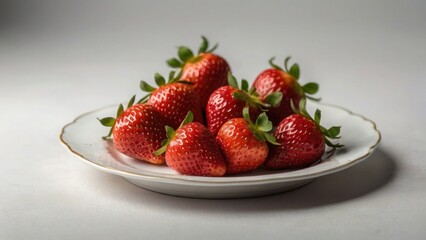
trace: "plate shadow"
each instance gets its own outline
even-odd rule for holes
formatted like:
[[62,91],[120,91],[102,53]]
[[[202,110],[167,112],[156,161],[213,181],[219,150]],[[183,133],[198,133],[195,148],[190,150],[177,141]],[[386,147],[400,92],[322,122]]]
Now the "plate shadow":
[[394,180],[398,169],[395,160],[392,156],[383,150],[379,148],[367,160],[340,172],[325,176],[319,178],[310,184],[295,190],[279,194],[262,197],[243,199],[233,199],[215,200],[183,198],[166,195],[149,191],[138,187],[117,176],[100,172],[97,174],[92,175],[94,181],[103,181],[106,187],[98,191],[106,197],[115,198],[120,201],[128,201],[134,204],[141,204],[161,209],[177,211],[208,212],[213,214],[258,212],[288,210],[306,209],[341,203],[365,196],[369,194],[373,194]]

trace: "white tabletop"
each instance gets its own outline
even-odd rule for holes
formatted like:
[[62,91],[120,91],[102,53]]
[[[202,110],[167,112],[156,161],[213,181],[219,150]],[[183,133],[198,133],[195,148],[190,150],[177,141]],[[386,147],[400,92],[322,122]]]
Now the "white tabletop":
[[[421,1],[249,1],[214,1],[151,1],[146,3],[134,1],[76,1],[64,3],[57,1],[11,1],[2,4],[0,18],[0,147],[0,239],[266,239],[419,239],[426,236],[426,162],[425,158],[426,86],[426,3]],[[97,170],[68,153],[58,140],[61,128],[79,114],[103,106],[125,101],[136,92],[141,96],[138,86],[141,78],[153,83],[154,72],[167,73],[166,59],[176,55],[176,46],[184,44],[197,49],[202,33],[221,45],[216,52],[228,60],[236,77],[252,80],[259,72],[267,67],[267,60],[274,55],[281,59],[290,54],[301,66],[301,82],[315,81],[320,83],[320,92],[323,102],[340,105],[374,120],[384,136],[380,147],[368,160],[341,172],[319,178],[311,184],[291,192],[260,198],[232,200],[209,200],[178,198],[147,191],[131,184],[119,177]]]

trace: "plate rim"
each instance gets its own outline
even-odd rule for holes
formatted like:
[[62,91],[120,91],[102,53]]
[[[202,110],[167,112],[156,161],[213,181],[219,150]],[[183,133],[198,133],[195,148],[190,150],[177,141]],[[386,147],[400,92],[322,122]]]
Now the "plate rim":
[[[382,135],[375,122],[372,120],[360,114],[354,112],[344,107],[338,105],[325,103],[320,102],[319,105],[321,105],[336,108],[341,110],[352,116],[360,117],[363,120],[372,124],[372,128],[378,136],[376,142],[370,146],[367,152],[363,155],[352,160],[346,164],[331,168],[325,170],[304,175],[294,176],[285,176],[286,172],[264,175],[265,176],[269,176],[268,178],[252,179],[244,179],[247,178],[262,177],[262,175],[252,176],[222,177],[207,177],[199,176],[177,175],[156,176],[132,172],[124,170],[101,165],[90,160],[75,150],[63,139],[67,128],[78,122],[80,119],[99,111],[116,106],[112,104],[83,113],[74,118],[72,121],[63,126],[59,135],[59,139],[63,146],[73,155],[87,163],[101,170],[124,177],[129,177],[134,179],[159,180],[169,180],[189,182],[193,183],[216,184],[232,184],[274,182],[288,182],[314,178],[346,169],[364,160],[373,153],[381,141]],[[300,171],[305,169],[299,169],[293,171]]]

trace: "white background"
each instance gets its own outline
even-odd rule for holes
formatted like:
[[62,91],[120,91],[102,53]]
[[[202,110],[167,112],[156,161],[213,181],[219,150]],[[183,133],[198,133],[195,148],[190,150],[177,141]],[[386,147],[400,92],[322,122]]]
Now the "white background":
[[[426,72],[426,1],[150,1],[53,1],[0,1],[0,239],[278,239],[420,239],[426,237],[426,174],[425,143],[426,99],[424,95]],[[320,92],[323,102],[341,105],[374,120],[382,132],[383,140],[375,154],[366,161],[347,170],[321,178],[306,187],[287,193],[260,198],[233,200],[203,200],[179,198],[154,193],[134,186],[119,177],[101,172],[69,155],[58,139],[61,128],[81,113],[110,104],[127,101],[135,92],[142,96],[138,86],[141,79],[153,82],[154,72],[169,73],[164,60],[176,55],[176,46],[184,44],[196,49],[199,45],[201,33],[208,36],[212,42],[221,42],[217,53],[227,59],[237,77],[253,80],[258,73],[267,67],[267,60],[274,55],[281,59],[290,54],[301,66],[301,82],[315,81],[320,83]]]

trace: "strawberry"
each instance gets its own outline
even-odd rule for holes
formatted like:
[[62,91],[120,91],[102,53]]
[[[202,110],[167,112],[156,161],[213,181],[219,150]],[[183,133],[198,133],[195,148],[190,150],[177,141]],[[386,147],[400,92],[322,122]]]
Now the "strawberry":
[[118,108],[116,118],[108,117],[99,120],[103,126],[112,127],[108,135],[103,138],[105,139],[110,138],[113,134],[113,142],[116,149],[127,156],[140,160],[146,161],[155,164],[164,164],[165,160],[164,155],[155,155],[153,152],[161,146],[161,139],[163,139],[165,135],[164,126],[165,128],[165,121],[160,113],[153,107],[146,104],[139,104],[133,105],[136,96],[133,96],[125,111],[122,103]]
[[284,69],[273,63],[274,58],[271,58],[269,62],[272,68],[265,70],[259,74],[253,83],[253,87],[255,88],[261,99],[265,99],[270,93],[280,91],[283,95],[281,103],[278,107],[269,109],[268,115],[275,126],[284,118],[294,113],[293,112],[290,105],[290,101],[293,101],[297,107],[301,98],[306,97],[315,100],[319,100],[306,95],[309,94],[315,94],[318,90],[318,84],[310,82],[302,86],[297,81],[300,76],[299,64],[295,63],[288,69],[287,65],[290,57],[287,57],[284,62]]
[[229,85],[221,87],[212,93],[207,103],[206,110],[207,125],[210,131],[214,135],[216,135],[222,125],[229,120],[235,118],[243,118],[242,112],[244,107],[250,107],[252,119],[255,119],[261,110],[265,110],[269,107],[278,105],[281,101],[282,93],[278,92],[275,92],[268,95],[263,102],[255,92],[254,88],[248,90],[248,82],[242,78],[241,84],[241,88],[239,88],[237,81],[230,72],[228,75],[228,81]]
[[273,144],[277,144],[274,137],[268,133],[272,130],[272,122],[268,120],[266,113],[263,113],[259,115],[255,123],[252,122],[249,115],[249,108],[244,108],[243,113],[244,118],[235,118],[230,120],[223,124],[218,133],[216,139],[224,154],[227,162],[227,174],[237,174],[251,171],[258,168],[265,160],[268,154],[268,146],[266,142],[267,141]]
[[154,153],[160,155],[165,152],[165,157],[167,165],[176,171],[184,175],[207,176],[221,176],[225,174],[226,170],[226,163],[213,135],[209,132],[207,128],[201,124],[196,122],[191,122],[193,117],[192,113],[189,111],[181,125],[176,131],[166,125],[166,131],[167,139],[164,140],[162,144],[163,146]]
[[209,41],[203,36],[203,40],[197,55],[194,55],[192,51],[189,48],[182,46],[178,48],[178,52],[179,60],[176,58],[169,59],[167,62],[170,67],[183,69],[181,79],[194,83],[194,88],[199,97],[200,103],[204,110],[208,99],[213,91],[222,86],[226,85],[227,81],[227,75],[230,70],[229,66],[225,59],[217,55],[212,53],[217,48],[217,44],[209,50]]
[[303,97],[300,101],[299,107],[300,111],[295,108],[293,102],[291,102],[292,107],[296,113],[287,117],[280,122],[273,134],[280,145],[276,146],[271,146],[270,153],[264,164],[266,168],[275,169],[286,169],[307,167],[320,160],[325,150],[325,145],[335,148],[340,148],[344,145],[330,143],[332,142],[328,139],[339,139],[340,127],[335,126],[328,129],[325,128],[320,125],[321,111],[317,109],[314,116],[314,119],[309,115],[305,108],[306,101]]
[[191,83],[179,80],[180,74],[175,77],[175,72],[171,71],[167,83],[164,77],[157,73],[155,75],[155,81],[159,87],[156,89],[144,81],[141,81],[140,86],[142,90],[150,93],[138,102],[143,102],[148,96],[147,104],[155,107],[157,111],[161,113],[166,120],[166,124],[174,128],[178,127],[185,117],[188,111],[192,111],[194,114],[194,120],[197,122],[204,123],[203,119],[202,110],[197,100],[197,96]]

